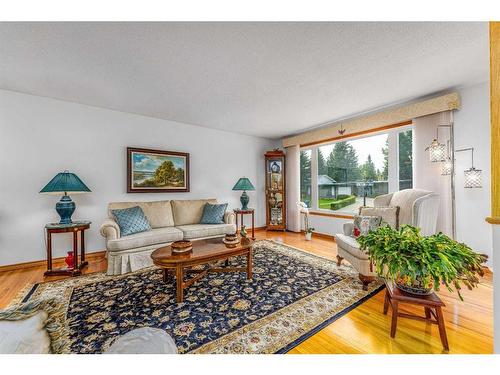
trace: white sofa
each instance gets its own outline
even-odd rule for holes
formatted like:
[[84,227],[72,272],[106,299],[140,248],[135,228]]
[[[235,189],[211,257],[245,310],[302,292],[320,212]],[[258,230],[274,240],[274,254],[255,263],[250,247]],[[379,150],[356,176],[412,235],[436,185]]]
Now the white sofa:
[[[150,255],[157,248],[168,245],[175,241],[185,239],[193,240],[218,237],[236,232],[235,217],[234,212],[226,212],[224,216],[224,224],[200,224],[205,203],[217,204],[217,199],[200,199],[198,200],[172,200],[145,202],[113,202],[108,204],[108,219],[101,225],[100,232],[106,239],[106,245],[108,264],[107,275],[118,275],[133,271],[153,265]],[[111,211],[117,209],[131,208],[135,206],[141,207],[151,226],[152,230],[121,237],[119,228]]]
[[[374,207],[399,207],[399,225],[408,224],[420,228],[422,234],[426,236],[434,234],[436,230],[439,202],[439,195],[429,191],[417,189],[406,189],[393,193],[379,196],[374,199]],[[353,223],[345,223],[343,229],[344,233],[340,234],[335,234],[335,239],[338,253],[337,258],[339,267],[344,258],[359,272],[359,277],[363,284],[363,289],[367,290],[369,283],[373,281],[377,275],[374,270],[366,252],[361,250],[358,243],[355,238],[351,237],[353,229]]]

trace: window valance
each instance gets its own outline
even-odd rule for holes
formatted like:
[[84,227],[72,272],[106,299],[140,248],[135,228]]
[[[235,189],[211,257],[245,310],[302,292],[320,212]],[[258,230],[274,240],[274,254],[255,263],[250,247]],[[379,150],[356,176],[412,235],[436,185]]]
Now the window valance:
[[338,130],[345,129],[343,136],[355,135],[365,131],[374,130],[378,128],[389,127],[395,124],[399,124],[420,117],[451,110],[460,109],[460,98],[457,92],[447,94],[417,102],[410,103],[364,116],[334,123],[326,126],[283,139],[283,147],[287,147],[297,145],[304,146],[336,139],[339,135]]

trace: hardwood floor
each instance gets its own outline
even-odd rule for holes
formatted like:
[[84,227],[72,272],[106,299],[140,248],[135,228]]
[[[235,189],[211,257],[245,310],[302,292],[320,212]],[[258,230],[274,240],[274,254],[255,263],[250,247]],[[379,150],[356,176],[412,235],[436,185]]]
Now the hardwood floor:
[[[395,339],[391,339],[389,334],[390,324],[390,316],[382,314],[384,290],[334,322],[290,351],[296,354],[321,353],[443,353],[437,326],[422,322],[405,319],[398,319],[398,327]],[[450,347],[449,353],[493,353],[493,295],[492,274],[487,274],[478,288],[472,291],[464,290],[463,294],[465,301],[461,302],[456,295],[443,290],[439,294],[445,304],[444,315]],[[15,296],[18,292],[28,284],[44,281],[43,274],[45,266],[37,266],[20,270],[0,272],[0,307],[5,307]],[[261,230],[256,232],[256,237],[260,239],[267,238],[290,245],[333,260],[336,255],[336,244],[330,239],[317,237],[310,241],[305,241],[303,235],[285,232],[268,232]],[[106,269],[106,259],[101,255],[93,257],[89,257],[89,266],[83,273],[102,271]],[[403,305],[400,309],[409,312],[419,312],[414,308],[410,308]],[[53,280],[63,277],[51,277],[44,280]]]

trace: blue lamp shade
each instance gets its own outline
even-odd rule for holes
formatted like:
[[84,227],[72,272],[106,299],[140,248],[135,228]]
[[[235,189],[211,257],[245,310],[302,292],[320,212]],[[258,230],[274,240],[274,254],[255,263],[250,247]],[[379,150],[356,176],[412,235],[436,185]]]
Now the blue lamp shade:
[[255,190],[255,188],[248,178],[244,177],[241,177],[237,182],[232,189],[232,190],[237,191],[243,191],[243,192],[240,198],[240,203],[241,201],[242,206],[241,210],[248,210],[249,197],[246,192],[246,190]]
[[66,171],[57,174],[39,193],[73,193],[92,192],[81,180],[78,176],[73,173]]
[[40,192],[49,194],[60,193],[64,193],[64,194],[60,201],[56,203],[56,210],[60,216],[60,224],[68,224],[72,223],[71,216],[75,210],[76,206],[67,193],[85,193],[91,191],[81,180],[78,176],[73,173],[66,171],[57,174]]
[[243,177],[239,179],[232,189],[232,190],[237,191],[244,191],[248,190],[252,191],[256,189],[255,188],[248,178],[244,177]]

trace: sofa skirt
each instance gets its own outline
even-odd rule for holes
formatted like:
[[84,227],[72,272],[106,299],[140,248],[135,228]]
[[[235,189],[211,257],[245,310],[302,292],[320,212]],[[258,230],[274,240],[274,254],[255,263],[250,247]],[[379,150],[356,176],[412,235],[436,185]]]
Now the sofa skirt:
[[[107,254],[108,265],[107,270],[107,275],[119,275],[140,270],[154,265],[151,256],[152,252],[159,248],[170,245],[171,242],[168,243],[156,244],[155,245],[121,251],[108,251]],[[213,236],[201,238],[197,238],[196,240],[192,240],[195,244],[196,241],[211,238],[222,238],[221,234],[216,236]]]

